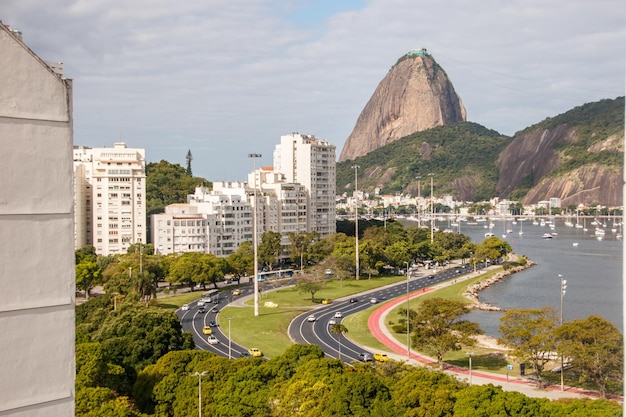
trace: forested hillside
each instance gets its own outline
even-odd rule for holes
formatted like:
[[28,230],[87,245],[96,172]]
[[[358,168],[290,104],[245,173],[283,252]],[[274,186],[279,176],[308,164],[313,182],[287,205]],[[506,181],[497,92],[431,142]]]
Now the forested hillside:
[[510,142],[510,138],[475,123],[462,122],[434,128],[407,136],[354,160],[337,163],[337,194],[354,190],[354,165],[358,165],[358,185],[360,190],[371,192],[378,187],[384,195],[399,192],[406,192],[417,196],[418,184],[418,177],[421,177],[421,189],[423,197],[430,195],[429,179],[428,174],[432,172],[437,195],[451,194],[462,200],[482,200],[494,197],[498,178],[498,170],[495,163],[498,155]]

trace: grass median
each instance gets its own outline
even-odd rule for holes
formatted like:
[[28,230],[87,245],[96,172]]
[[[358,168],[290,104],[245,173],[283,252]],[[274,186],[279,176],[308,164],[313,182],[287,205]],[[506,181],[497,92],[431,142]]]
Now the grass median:
[[[253,298],[247,300],[243,306],[228,306],[221,309],[218,318],[218,322],[223,332],[228,335],[228,318],[230,317],[230,331],[232,340],[242,346],[259,348],[266,356],[271,357],[281,354],[292,344],[287,332],[289,323],[298,315],[321,306],[321,299],[335,300],[404,281],[404,276],[388,276],[384,277],[363,278],[359,280],[328,280],[323,289],[315,293],[315,300],[311,300],[311,294],[300,292],[293,287],[272,289],[273,282],[265,282],[260,285],[262,291],[259,298],[259,315],[254,317]],[[175,309],[186,303],[196,300],[202,296],[202,292],[198,292],[181,294],[157,299],[158,305],[165,308]],[[265,307],[265,303],[272,303],[278,307]],[[366,319],[363,332],[368,332]]]

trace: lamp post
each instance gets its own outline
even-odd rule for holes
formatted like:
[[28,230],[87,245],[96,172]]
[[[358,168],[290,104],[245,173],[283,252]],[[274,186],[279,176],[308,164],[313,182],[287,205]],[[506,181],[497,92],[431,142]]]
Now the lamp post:
[[[559,273],[560,283],[560,325],[563,326],[563,301],[567,286],[567,280],[563,278],[564,277]],[[564,391],[564,360],[562,352],[561,354],[561,364],[560,373],[561,387],[561,391]]]
[[406,272],[406,286],[407,300],[406,313],[407,347],[407,359],[410,360],[410,326],[409,303],[409,262],[403,262],[407,265]]
[[421,226],[421,180],[422,176],[415,176],[418,181],[418,196],[416,200],[416,204],[418,211],[418,228],[422,227]]
[[200,373],[196,372],[191,375],[194,376],[198,376],[199,383],[198,388],[198,417],[202,417],[202,413],[201,388],[201,378],[208,373],[208,371],[204,371]]
[[257,230],[257,210],[256,187],[256,158],[259,158],[263,155],[256,153],[252,153],[247,156],[253,159],[253,163],[254,169],[253,174],[254,178],[253,182],[254,186],[253,193],[253,239],[254,261],[254,317],[259,315],[258,281],[258,253]]
[[360,267],[359,262],[359,244],[358,221],[358,169],[361,167],[358,165],[353,165],[352,167],[355,171],[355,189],[354,193],[355,205],[355,248],[356,256],[355,275],[355,279],[359,281],[359,271]]
[[468,352],[467,354],[469,358],[469,384],[472,385],[472,355],[475,353],[471,352]]
[[231,354],[232,350],[231,331],[231,323],[232,317],[228,317],[227,320],[228,318],[228,349],[229,353],[228,355],[229,359],[232,359],[232,355]]
[[431,243],[435,242],[434,241],[434,202],[433,185],[433,181],[434,173],[429,173],[428,175],[430,178],[431,191],[430,195],[431,209],[430,232],[431,236]]

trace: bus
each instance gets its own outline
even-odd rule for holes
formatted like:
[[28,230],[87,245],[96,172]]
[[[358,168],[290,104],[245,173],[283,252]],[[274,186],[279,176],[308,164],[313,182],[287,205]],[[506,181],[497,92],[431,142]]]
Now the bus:
[[216,299],[219,299],[219,293],[218,289],[211,289],[203,294],[203,298],[205,299],[205,302],[212,302]]
[[269,271],[263,272],[259,272],[257,278],[258,281],[260,282],[264,281],[268,279],[279,279],[283,278],[292,277],[294,273],[294,269],[283,269],[279,270]]

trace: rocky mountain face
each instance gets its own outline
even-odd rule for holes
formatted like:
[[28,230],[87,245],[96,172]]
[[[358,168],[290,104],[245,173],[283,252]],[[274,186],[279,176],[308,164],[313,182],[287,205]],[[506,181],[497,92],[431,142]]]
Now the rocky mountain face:
[[446,73],[424,49],[408,53],[398,60],[379,84],[360,115],[353,130],[342,149],[339,161],[351,160],[413,133],[444,125],[466,120],[466,111]]
[[[581,138],[576,128],[561,125],[551,130],[537,130],[515,137],[513,141],[501,154],[499,159],[500,171],[497,192],[506,197],[514,190],[522,185],[525,180],[530,180],[532,187],[522,200],[522,204],[531,204],[553,197],[561,198],[562,206],[583,204],[588,205],[600,204],[606,206],[622,206],[622,180],[623,170],[618,166],[609,166],[598,163],[586,164],[556,175],[551,174],[567,160],[559,150],[564,144],[577,142]],[[613,135],[605,139],[595,143],[586,150],[590,153],[611,152],[624,154],[624,136]]]
[[415,196],[422,185],[420,195],[428,195],[428,173],[434,173],[434,186],[438,195],[449,194],[462,201],[482,201],[496,196],[528,204],[532,204],[555,197],[560,198],[563,207],[582,204],[586,206],[598,205],[612,207],[621,206],[623,198],[624,142],[624,97],[584,104],[562,114],[544,120],[519,132],[512,138],[471,122],[460,122],[413,133],[351,161],[337,163],[337,189],[348,191],[353,187],[354,172],[352,165],[359,164],[359,186],[362,191],[371,193],[377,190],[384,194],[402,193]]

